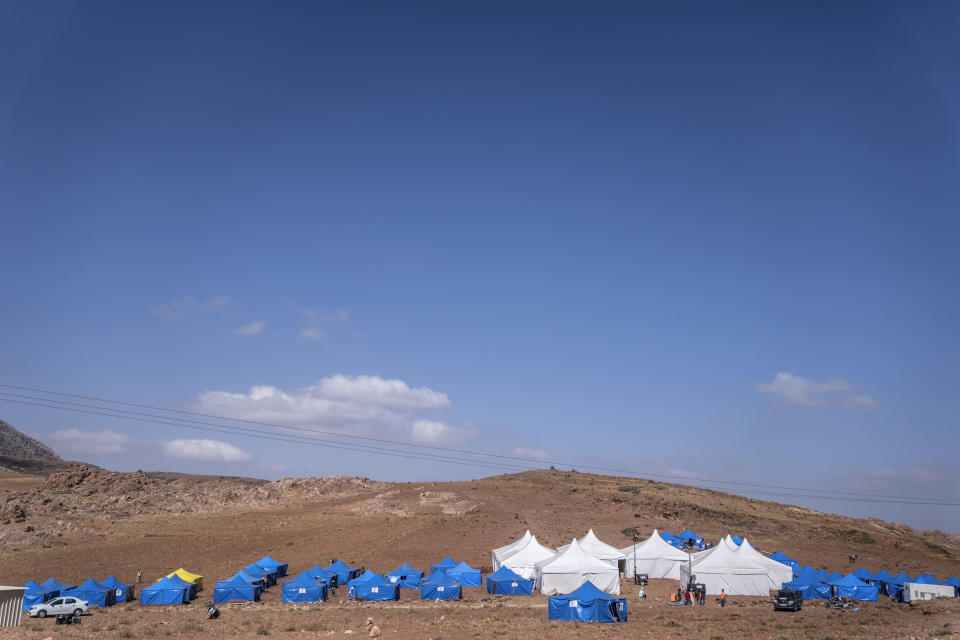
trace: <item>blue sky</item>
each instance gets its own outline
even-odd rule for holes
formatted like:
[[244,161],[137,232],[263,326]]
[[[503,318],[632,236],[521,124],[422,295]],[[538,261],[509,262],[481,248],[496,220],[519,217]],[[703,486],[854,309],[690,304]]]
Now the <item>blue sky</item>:
[[[0,284],[0,381],[385,438],[681,476],[960,500],[958,397],[960,114],[958,6],[951,3],[634,3],[479,3],[469,6],[440,3],[161,3],[4,2],[0,38]],[[117,469],[159,468],[268,476],[341,473],[411,480],[474,477],[484,471],[453,464],[426,464],[1,403],[2,418],[53,443],[59,452]],[[814,507],[960,531],[960,509],[781,498]]]

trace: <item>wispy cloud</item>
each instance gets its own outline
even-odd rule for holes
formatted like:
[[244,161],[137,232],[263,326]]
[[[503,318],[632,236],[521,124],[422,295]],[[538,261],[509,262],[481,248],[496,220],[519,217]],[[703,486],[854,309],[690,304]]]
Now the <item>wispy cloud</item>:
[[299,333],[299,337],[311,340],[318,340],[328,338],[330,327],[346,323],[350,320],[350,316],[348,312],[342,309],[329,313],[313,309],[308,309],[303,311],[306,318],[305,324]]
[[40,437],[58,451],[68,457],[72,455],[116,455],[126,453],[131,440],[128,435],[108,429],[100,431],[83,431],[73,428],[54,431],[48,435]]
[[251,454],[235,446],[225,442],[207,439],[177,439],[160,443],[164,453],[170,457],[187,460],[215,462],[243,462],[253,459]]
[[259,334],[266,325],[266,321],[257,321],[250,324],[239,327],[232,332],[236,335],[241,336],[255,335]]
[[549,458],[549,453],[541,449],[522,447],[517,447],[512,450],[512,454],[517,457],[530,458],[540,460],[545,460]]
[[205,413],[275,424],[298,426],[311,426],[325,430],[358,435],[381,435],[416,442],[457,442],[473,437],[477,430],[468,423],[457,425],[425,415],[429,412],[449,408],[452,404],[446,394],[426,387],[415,388],[400,380],[365,375],[351,376],[338,374],[322,379],[313,386],[286,391],[270,385],[252,387],[246,394],[217,391],[205,392],[199,396],[196,408]]
[[151,306],[147,311],[152,315],[176,319],[181,318],[191,313],[200,311],[215,312],[223,310],[231,300],[228,296],[213,296],[204,300],[198,300],[190,296]]
[[780,401],[786,404],[816,407],[830,407],[866,410],[875,408],[878,402],[866,395],[856,393],[853,386],[846,380],[834,378],[821,383],[784,372],[777,374],[771,382],[757,384],[758,392],[773,394]]

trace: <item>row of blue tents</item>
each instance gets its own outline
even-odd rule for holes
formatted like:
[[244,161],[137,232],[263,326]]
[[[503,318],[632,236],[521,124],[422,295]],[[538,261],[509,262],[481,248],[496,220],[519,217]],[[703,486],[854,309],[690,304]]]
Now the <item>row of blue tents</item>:
[[548,603],[548,620],[557,620],[608,623],[623,622],[627,621],[627,599],[609,595],[597,587],[592,582],[588,581],[570,593],[550,597]]
[[31,607],[57,597],[64,596],[76,597],[86,601],[92,606],[97,606],[103,608],[119,602],[125,602],[133,600],[134,588],[132,584],[123,583],[112,575],[99,583],[91,578],[80,585],[71,585],[60,582],[53,577],[40,584],[33,580],[24,584],[23,610],[27,610]]
[[215,582],[214,597],[214,603],[222,603],[234,601],[259,601],[264,591],[271,586],[276,585],[279,578],[286,576],[289,563],[278,561],[267,555],[257,561],[242,568],[236,573],[224,580]]
[[823,569],[815,570],[808,566],[796,570],[792,582],[782,584],[784,589],[793,589],[799,591],[805,599],[829,598],[833,595],[841,595],[865,601],[876,601],[879,594],[886,595],[895,598],[899,598],[905,583],[933,584],[954,586],[955,595],[960,596],[960,580],[955,576],[945,580],[938,580],[931,575],[922,573],[915,577],[902,572],[895,577],[885,570],[875,573],[863,568],[845,576],[836,572],[830,573]]
[[704,541],[702,537],[687,528],[682,532],[675,535],[665,530],[659,534],[664,541],[679,549],[691,544],[695,547],[702,548]]

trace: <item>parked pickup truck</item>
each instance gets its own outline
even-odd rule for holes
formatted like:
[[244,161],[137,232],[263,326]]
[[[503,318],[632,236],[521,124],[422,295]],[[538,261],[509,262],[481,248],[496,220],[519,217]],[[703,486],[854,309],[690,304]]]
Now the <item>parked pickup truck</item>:
[[800,591],[788,590],[779,590],[774,598],[774,610],[789,611],[798,611],[802,609],[802,599]]

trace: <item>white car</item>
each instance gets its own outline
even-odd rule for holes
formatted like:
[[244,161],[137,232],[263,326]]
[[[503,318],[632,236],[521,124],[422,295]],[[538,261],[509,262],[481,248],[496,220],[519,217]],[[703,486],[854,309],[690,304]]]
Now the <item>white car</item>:
[[77,616],[87,612],[89,606],[88,602],[74,597],[65,596],[54,598],[42,604],[33,605],[28,611],[29,616],[43,618],[49,615],[54,616],[64,614],[71,614]]

